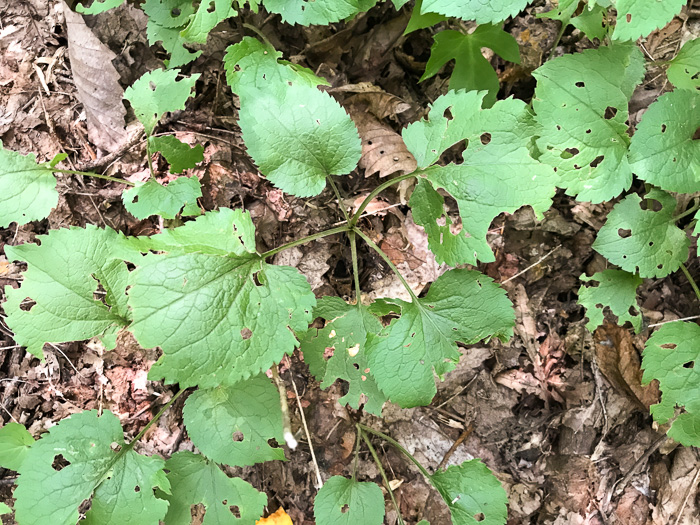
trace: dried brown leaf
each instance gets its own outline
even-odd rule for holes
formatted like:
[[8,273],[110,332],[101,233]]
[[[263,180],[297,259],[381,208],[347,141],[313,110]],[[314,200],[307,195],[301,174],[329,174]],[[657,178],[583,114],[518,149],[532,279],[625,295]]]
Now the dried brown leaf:
[[68,49],[73,77],[77,93],[77,97],[83,104],[87,118],[88,132],[90,140],[93,144],[106,151],[116,150],[128,140],[125,124],[126,110],[122,102],[123,90],[119,82],[120,76],[112,62],[117,56],[95,36],[91,29],[87,27],[81,14],[73,12],[64,2],[63,9],[65,14]]

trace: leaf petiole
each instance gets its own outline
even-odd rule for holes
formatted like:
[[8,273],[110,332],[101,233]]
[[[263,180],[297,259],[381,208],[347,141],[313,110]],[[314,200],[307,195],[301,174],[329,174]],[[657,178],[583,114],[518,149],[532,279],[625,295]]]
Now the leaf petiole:
[[405,279],[391,260],[369,237],[358,229],[354,227],[353,231],[363,239],[387,264],[390,268],[397,276],[411,297],[413,303],[418,304],[418,298],[413,291]]
[[348,224],[345,224],[334,228],[313,234],[294,241],[289,242],[271,250],[265,252],[260,255],[262,259],[266,259],[282,251],[322,238],[332,235],[345,232],[350,230]]
[[386,189],[398,183],[411,178],[416,178],[422,174],[422,171],[414,171],[414,172],[394,178],[383,183],[378,186],[366,197],[357,210],[349,220],[349,224],[350,228],[354,228],[359,220],[360,217],[371,201],[379,194]]
[[357,427],[363,431],[368,432],[382,438],[397,449],[416,465],[423,475],[429,480],[431,480],[432,476],[418,460],[397,441],[385,434],[361,423],[357,423]]
[[62,173],[73,174],[92,177],[106,180],[123,184],[130,186],[135,186],[135,183],[125,180],[100,174],[75,170],[66,169],[50,168],[52,172]]
[[364,426],[360,424],[357,424],[358,433],[360,434],[365,442],[379,470],[390,497],[395,509],[396,509],[398,521],[400,525],[404,525],[404,522],[400,513],[400,510],[387,476],[382,464],[375,450],[367,436],[363,431]]

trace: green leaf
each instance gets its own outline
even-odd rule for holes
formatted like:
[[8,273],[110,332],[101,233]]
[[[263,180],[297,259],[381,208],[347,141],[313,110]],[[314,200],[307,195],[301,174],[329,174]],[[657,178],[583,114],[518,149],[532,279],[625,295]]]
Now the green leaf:
[[144,126],[147,135],[151,135],[160,118],[166,113],[178,110],[184,110],[187,99],[191,97],[195,83],[200,75],[196,73],[190,77],[186,77],[178,81],[179,69],[163,70],[157,69],[144,74],[131,86],[126,89],[123,97],[129,101],[138,119]]
[[[17,289],[5,287],[6,301],[3,306],[7,316],[7,324],[13,330],[15,341],[36,357],[43,358],[43,345],[48,342],[57,343],[87,339],[117,330],[129,323],[122,313],[93,297],[99,284],[114,291],[113,285],[103,280],[105,270],[117,260],[140,259],[138,252],[129,249],[123,235],[110,229],[103,230],[89,224],[85,229],[77,228],[54,230],[47,235],[38,237],[42,245],[28,244],[17,246],[4,246],[8,260],[25,260],[28,264],[21,287]],[[37,303],[32,306],[25,306],[27,297]],[[125,286],[117,292],[122,296],[125,292]]]
[[68,155],[65,153],[60,153],[54,156],[54,157],[48,164],[49,167],[53,168],[58,164],[68,158]]
[[165,187],[153,179],[129,189],[123,192],[122,197],[125,208],[138,219],[144,219],[152,215],[159,215],[167,219],[173,219],[182,210],[183,216],[199,215],[201,211],[196,202],[198,198],[202,196],[200,182],[196,176],[190,177],[180,177],[172,181]]
[[197,58],[201,55],[202,51],[191,51],[183,46],[187,42],[181,35],[182,27],[174,28],[168,28],[156,23],[149,19],[147,26],[147,34],[150,45],[161,41],[163,47],[171,56],[170,60],[165,61],[166,67],[173,68],[177,68],[189,63]]
[[505,293],[492,279],[476,271],[456,269],[446,272],[432,284],[426,296],[415,303],[402,302],[402,316],[384,329],[380,335],[371,339],[367,346],[371,370],[380,388],[392,401],[404,408],[429,404],[436,392],[433,370],[439,377],[453,369],[460,356],[456,342],[471,344],[493,336],[503,339],[510,338],[514,324],[514,314],[512,306]]
[[24,460],[30,448],[34,443],[34,439],[24,426],[18,423],[11,422],[4,425],[0,430],[0,466],[9,470],[19,471]]
[[686,446],[700,446],[700,368],[700,353],[697,342],[700,338],[700,326],[694,323],[684,322],[666,323],[658,329],[647,342],[643,354],[642,366],[644,370],[643,383],[648,383],[655,379],[659,380],[659,387],[662,392],[662,398],[660,403],[651,407],[651,412],[658,423],[665,423],[674,416],[676,407],[685,409],[673,422],[668,432],[669,436]]
[[462,223],[460,232],[454,233],[451,219],[447,215],[444,208],[444,198],[433,188],[421,181],[411,197],[410,203],[416,223],[424,227],[428,235],[429,246],[438,261],[453,265],[465,263],[475,264],[477,260],[491,263],[495,258],[486,239],[488,229],[496,216],[503,212],[511,213],[525,205],[531,206],[537,217],[541,218],[543,214],[551,205],[551,200],[555,192],[556,176],[552,168],[533,159],[525,148],[509,152],[490,144],[482,149],[477,149],[470,155],[471,146],[463,154],[464,162],[458,165],[453,164],[443,167],[433,167],[426,171],[426,178],[434,187],[446,190],[457,202]]
[[629,152],[629,160],[632,169],[637,177],[668,191],[691,193],[700,191],[700,141],[694,139],[695,132],[700,126],[700,93],[684,90],[677,90],[663,95],[651,104],[643,116],[632,139]]
[[632,194],[616,204],[608,216],[605,224],[600,230],[592,247],[610,261],[628,272],[637,273],[644,278],[663,277],[677,270],[687,258],[690,242],[683,231],[675,225],[673,217],[676,201],[672,196],[658,189],[652,189],[644,198],[648,201],[658,201],[661,206],[661,211],[643,210],[640,206],[642,200],[638,195]]
[[339,476],[334,476],[327,480],[316,496],[314,502],[314,515],[317,525],[382,525],[385,512],[384,496],[380,488],[377,484],[369,482],[359,482]]
[[152,525],[165,516],[167,503],[154,497],[153,487],[169,492],[169,483],[162,470],[164,462],[160,457],[143,457],[127,447],[118,417],[108,411],[99,417],[96,409],[72,415],[54,427],[31,447],[22,465],[14,494],[17,522],[28,525],[37,524],[73,525],[78,521],[80,504],[92,496],[91,507],[82,523],[88,525],[135,524]]
[[329,95],[311,87],[300,85],[291,85],[279,97],[261,90],[253,103],[244,101],[241,106],[239,123],[248,152],[255,161],[262,173],[274,184],[285,192],[301,197],[318,195],[325,187],[327,177],[331,175],[345,175],[354,170],[361,156],[361,142],[355,125],[343,108]]
[[589,320],[585,327],[592,332],[599,326],[603,325],[605,308],[609,308],[618,319],[620,326],[629,320],[636,332],[641,331],[643,319],[636,300],[637,288],[643,281],[638,275],[619,270],[609,269],[588,277],[581,274],[580,279],[585,282],[593,282],[600,283],[596,286],[581,286],[578,292],[579,298],[577,303],[584,307]]
[[261,89],[268,93],[276,92],[281,94],[288,87],[289,83],[302,85],[315,88],[320,85],[329,85],[327,81],[317,76],[309,69],[281,60],[282,53],[252,37],[244,37],[242,41],[228,47],[224,59],[227,81],[232,90],[242,98],[245,103],[247,98],[252,98],[252,103]]
[[94,0],[90,6],[85,8],[82,2],[78,2],[75,6],[75,11],[82,14],[93,15],[101,13],[114,8],[118,7],[124,3],[124,0]]
[[202,0],[195,13],[191,18],[189,23],[182,32],[182,36],[186,41],[204,44],[211,30],[226,19],[237,15],[236,11],[232,6],[232,0]]
[[146,348],[160,346],[164,353],[150,371],[149,378],[156,380],[163,378],[169,383],[179,382],[181,387],[198,385],[203,388],[233,384],[267,369],[282,358],[285,353],[291,353],[298,344],[293,332],[305,332],[310,321],[315,298],[306,279],[295,268],[265,264],[254,252],[253,227],[249,213],[229,212],[222,216],[215,214],[214,219],[234,218],[233,226],[207,234],[198,241],[192,236],[211,220],[207,215],[163,237],[155,236],[149,241],[139,240],[142,249],[159,245],[164,250],[179,237],[190,240],[193,245],[175,247],[170,253],[146,255],[132,274],[129,301],[134,320],[131,329],[141,345]]
[[392,2],[394,6],[397,11],[403,7],[409,0],[392,0]]
[[210,211],[193,221],[188,222],[183,226],[177,228],[165,230],[161,233],[150,237],[129,238],[129,242],[134,248],[143,252],[153,251],[163,251],[173,253],[203,253],[226,256],[232,254],[240,256],[255,253],[255,230],[249,213],[239,209],[235,210],[224,208],[217,211]]
[[8,514],[12,512],[12,510],[7,504],[0,502],[0,515],[4,515]]
[[536,144],[542,153],[540,160],[557,168],[560,179],[558,186],[565,188],[567,193],[583,201],[601,202],[612,198],[630,187],[633,175],[626,156],[629,140],[627,133],[628,102],[636,85],[641,81],[644,73],[643,55],[636,46],[617,45],[588,50],[578,54],[563,56],[547,62],[533,73],[538,81],[533,104],[541,131]]
[[450,17],[460,18],[464,20],[475,20],[478,24],[491,23],[495,23],[503,21],[510,16],[514,16],[525,8],[530,0],[493,0],[486,2],[482,0],[424,0],[422,10],[423,13],[432,12],[441,14]]
[[146,0],[142,7],[149,19],[149,23],[153,22],[165,28],[181,28],[187,24],[191,15],[195,14],[195,9],[191,0]]
[[645,37],[653,31],[666,25],[677,15],[686,4],[686,0],[616,0],[615,5],[617,12],[617,22],[612,36],[613,40],[636,40],[640,37]]
[[284,442],[279,394],[275,386],[262,374],[229,386],[196,391],[187,399],[183,412],[183,416],[189,437],[204,455],[215,462],[235,466],[247,466],[266,461],[285,459],[283,449],[270,447],[268,440],[275,439],[280,443]]
[[491,107],[495,102],[499,87],[498,76],[487,59],[481,54],[481,48],[487,47],[506,60],[516,63],[520,62],[519,49],[516,40],[499,26],[493,25],[480,25],[472,34],[465,34],[458,31],[448,30],[442,31],[435,36],[430,57],[426,65],[426,70],[419,81],[423,81],[434,76],[449,60],[455,60],[455,65],[449,83],[449,90],[485,90],[489,93],[484,100],[484,107]]
[[438,471],[431,478],[431,482],[435,486],[450,509],[453,525],[501,525],[505,523],[507,518],[507,495],[500,482],[486,466],[477,459],[463,462],[460,466],[452,466],[443,472]]
[[198,144],[194,147],[190,147],[189,145],[182,142],[173,135],[164,135],[166,136],[148,137],[150,148],[152,152],[159,151],[171,166],[169,170],[173,173],[181,173],[186,169],[194,168],[198,163],[203,161],[203,153],[204,149],[202,145]]
[[36,162],[36,155],[32,153],[26,156],[14,151],[3,148],[2,141],[0,141],[0,228],[5,228],[12,222],[22,225],[33,220],[40,220],[46,218],[58,202],[58,193],[56,189],[56,180],[49,165]]
[[486,141],[491,148],[497,147],[504,153],[530,147],[536,131],[532,116],[524,102],[511,98],[499,101],[490,109],[481,109],[485,92],[467,91],[451,91],[437,99],[431,107],[429,118],[411,124],[403,130],[402,136],[407,147],[416,159],[419,167],[423,168],[434,164],[445,150],[466,139],[472,151],[483,148]]
[[[323,329],[310,328],[301,342],[301,350],[312,374],[321,382],[321,388],[325,389],[331,386],[338,378],[348,382],[349,386],[347,394],[340,398],[339,402],[357,409],[364,403],[364,411],[380,416],[386,397],[382,394],[370,372],[366,351],[367,335],[381,332],[382,326],[378,318],[371,314],[365,306],[350,305],[338,297],[322,297],[313,311],[313,317],[320,317],[328,321]],[[331,351],[332,355],[327,359],[326,354]]]
[[403,35],[407,35],[417,30],[422,29],[436,25],[439,23],[448,20],[445,16],[435,13],[422,13],[422,0],[417,0],[411,14],[411,17],[405,30]]
[[568,24],[570,20],[573,16],[579,5],[579,0],[559,0],[556,6],[552,6],[552,10],[547,12],[536,15],[539,18],[547,18],[560,21],[564,24]]
[[272,13],[277,13],[281,15],[283,21],[290,24],[311,25],[325,25],[343,20],[364,11],[368,10],[376,4],[378,0],[265,0],[264,4],[266,9]]
[[592,8],[584,9],[580,15],[571,20],[571,24],[576,28],[583,32],[590,40],[597,39],[602,42],[607,33],[607,9],[599,5],[594,5]]
[[191,505],[204,504],[206,511],[202,525],[218,525],[229,524],[252,525],[262,516],[267,500],[267,496],[257,491],[249,484],[239,478],[230,478],[215,465],[199,455],[188,452],[177,452],[166,463],[166,467],[169,472],[168,477],[172,490],[172,495],[164,495],[170,504],[164,521],[168,525],[189,525],[191,521]]
[[700,89],[700,38],[696,38],[685,43],[678,54],[671,61],[667,71],[668,80],[677,88],[695,91]]

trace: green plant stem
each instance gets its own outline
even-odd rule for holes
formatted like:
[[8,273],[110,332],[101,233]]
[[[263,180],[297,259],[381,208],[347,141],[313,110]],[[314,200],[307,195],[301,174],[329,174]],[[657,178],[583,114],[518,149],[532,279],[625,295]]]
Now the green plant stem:
[[404,525],[404,523],[400,513],[400,510],[390,485],[388,478],[381,462],[376,452],[369,439],[362,430],[362,426],[358,424],[358,432],[361,433],[362,437],[366,444],[379,470],[392,502],[396,510],[399,524]]
[[170,407],[187,389],[180,389],[158,412],[129,444],[125,446],[122,450],[127,449],[132,449],[134,446],[146,433],[160,418]]
[[152,157],[151,145],[150,141],[150,137],[147,137],[146,139],[147,155],[147,159],[150,176],[151,179],[155,179],[155,174],[153,166]]
[[359,268],[357,252],[356,234],[354,230],[350,230],[348,234],[350,242],[351,251],[351,255],[353,270],[353,274],[356,297],[356,303],[359,309],[361,306],[361,293],[359,275]]
[[274,249],[268,251],[261,254],[261,258],[264,259],[268,258],[280,252],[291,248],[300,245],[322,238],[332,235],[349,231],[349,226],[345,223],[344,225],[317,233],[305,237],[282,245]]
[[273,49],[275,49],[274,47],[266,36],[261,30],[256,27],[252,25],[247,23],[243,23],[242,26],[245,28],[250,30],[260,37],[265,43],[268,46]]
[[686,211],[672,218],[673,222],[677,222],[685,217],[694,213],[700,209],[700,204],[697,204],[692,207]]
[[357,423],[357,426],[362,430],[375,435],[383,439],[396,448],[416,465],[423,475],[429,480],[431,479],[431,475],[420,462],[397,441],[385,434],[361,423]]
[[51,171],[59,173],[75,174],[78,175],[87,176],[124,184],[130,186],[135,186],[135,183],[121,179],[116,178],[100,174],[67,169],[51,168]]
[[698,286],[693,278],[690,274],[687,268],[684,264],[680,264],[680,268],[688,280],[695,294],[699,301],[700,301],[700,290]]
[[357,435],[356,436],[356,441],[354,455],[354,459],[352,477],[353,482],[356,480],[356,476],[359,456],[360,446],[363,434],[361,430],[356,428]]
[[354,231],[385,261],[390,268],[397,276],[411,297],[412,301],[416,304],[418,304],[418,298],[408,284],[397,268],[387,255],[366,235],[358,229],[354,227]]
[[331,175],[327,175],[327,179],[331,186],[333,190],[338,201],[339,208],[340,208],[343,215],[346,221],[350,220],[348,213],[344,204],[337,186]]
[[422,174],[422,171],[416,171],[409,174],[406,174],[387,181],[376,187],[363,201],[358,209],[351,218],[348,223],[351,228],[355,227],[361,215],[372,200],[380,193],[386,189],[398,183],[411,178],[416,178]]

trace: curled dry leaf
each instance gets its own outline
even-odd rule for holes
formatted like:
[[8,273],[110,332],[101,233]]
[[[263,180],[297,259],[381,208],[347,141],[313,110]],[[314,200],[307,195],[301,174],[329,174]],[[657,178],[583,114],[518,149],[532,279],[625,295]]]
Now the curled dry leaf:
[[401,136],[389,126],[383,123],[369,112],[358,111],[356,106],[349,106],[348,110],[357,127],[362,143],[362,152],[359,164],[360,168],[365,169],[365,176],[370,176],[378,172],[381,178],[397,173],[401,174],[413,172],[417,166],[416,160],[408,150]]
[[657,380],[652,381],[649,385],[641,386],[642,375],[640,358],[633,342],[631,333],[622,327],[606,322],[603,326],[598,328],[595,333],[597,363],[601,371],[616,389],[623,391],[634,401],[648,410],[651,405],[658,403],[660,394]]
[[330,92],[336,92],[355,93],[345,100],[346,105],[365,106],[368,111],[380,119],[384,118],[404,112],[410,109],[410,105],[398,97],[381,89],[381,88],[368,82],[363,82],[356,84],[350,84],[331,89]]

